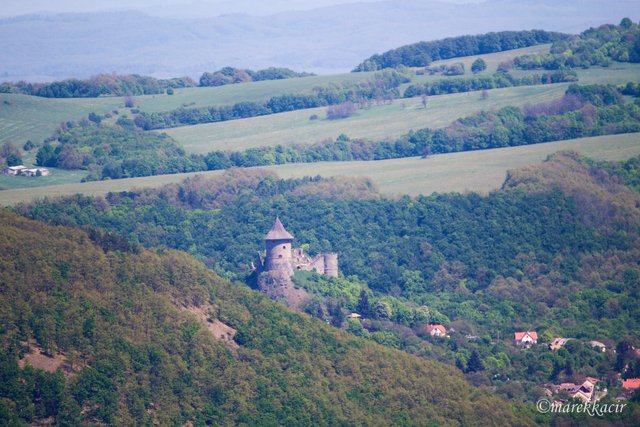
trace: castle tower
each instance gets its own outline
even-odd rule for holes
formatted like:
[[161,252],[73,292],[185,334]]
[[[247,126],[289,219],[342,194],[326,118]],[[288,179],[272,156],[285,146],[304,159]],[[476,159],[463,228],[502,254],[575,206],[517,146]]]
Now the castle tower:
[[338,253],[327,253],[323,254],[325,267],[324,270],[324,274],[329,277],[338,277]]
[[270,230],[265,237],[266,254],[265,267],[265,271],[282,271],[293,275],[292,258],[292,242],[294,238],[284,227],[278,217]]

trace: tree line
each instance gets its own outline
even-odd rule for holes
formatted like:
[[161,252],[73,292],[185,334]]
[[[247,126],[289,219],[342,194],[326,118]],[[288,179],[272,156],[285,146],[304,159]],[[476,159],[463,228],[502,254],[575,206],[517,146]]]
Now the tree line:
[[22,81],[15,83],[0,83],[0,93],[17,93],[49,98],[91,98],[103,96],[150,95],[163,93],[168,89],[196,86],[195,82],[189,77],[166,79],[158,79],[148,76],[132,75],[100,74],[85,80],[77,79],[69,79],[61,81],[48,83],[30,83]]
[[36,162],[37,166],[56,167],[64,169],[86,169],[89,174],[82,180],[87,181],[107,179],[114,179],[204,170],[205,166],[199,159],[187,156],[183,148],[166,134],[146,133],[135,128],[132,121],[124,116],[120,116],[115,126],[104,126],[85,119],[79,122],[68,122],[61,125],[52,139],[58,143],[46,142],[36,152]]
[[394,68],[400,65],[410,67],[424,67],[434,61],[459,57],[492,53],[549,43],[568,38],[570,36],[561,33],[538,30],[530,31],[514,31],[492,32],[481,35],[468,35],[406,45],[383,53],[374,55],[364,61],[355,68],[353,72],[373,71],[388,68]]
[[555,70],[562,67],[571,68],[588,68],[592,66],[609,67],[613,61],[636,63],[640,62],[640,26],[627,18],[623,18],[619,25],[608,24],[589,29],[576,36],[554,41],[549,54],[529,54],[516,57],[512,62],[505,64],[507,68],[511,66],[522,69],[540,69]]
[[203,87],[212,86],[221,86],[229,84],[244,83],[253,81],[276,80],[313,76],[313,73],[300,72],[296,72],[288,68],[276,67],[270,67],[266,69],[255,71],[248,69],[241,69],[230,67],[225,67],[221,69],[213,72],[204,72],[199,79],[199,86]]
[[301,72],[296,72],[287,68],[272,67],[257,71],[236,69],[231,67],[226,67],[212,73],[204,72],[197,83],[189,76],[174,78],[162,79],[134,74],[128,75],[106,74],[99,74],[88,79],[79,79],[75,78],[47,83],[31,83],[24,81],[14,82],[5,82],[0,84],[0,93],[15,93],[50,98],[92,98],[102,96],[134,96],[172,93],[173,89],[180,88],[202,86],[219,86],[227,84],[255,81],[284,79],[309,76],[314,74]]
[[[275,96],[264,102],[242,102],[227,106],[192,108],[180,108],[172,111],[155,113],[140,112],[134,116],[134,124],[145,130],[161,129],[189,125],[226,121],[253,117],[297,110],[346,104],[364,108],[374,102],[385,102],[400,97],[399,86],[411,80],[401,71],[388,69],[377,73],[369,80],[359,83],[344,83],[315,87],[312,94],[291,94]],[[401,96],[407,98],[422,94],[435,95],[504,87],[544,84],[576,81],[576,73],[570,70],[557,70],[553,72],[517,78],[507,72],[486,76],[453,79],[443,79],[436,82],[422,85],[410,85]]]
[[528,75],[521,77],[516,77],[507,72],[497,72],[490,76],[480,76],[465,78],[457,78],[443,79],[422,84],[413,84],[408,86],[403,93],[403,98],[409,98],[422,95],[434,96],[444,94],[457,93],[520,86],[527,86],[577,81],[577,74],[572,70],[558,70],[550,73]]

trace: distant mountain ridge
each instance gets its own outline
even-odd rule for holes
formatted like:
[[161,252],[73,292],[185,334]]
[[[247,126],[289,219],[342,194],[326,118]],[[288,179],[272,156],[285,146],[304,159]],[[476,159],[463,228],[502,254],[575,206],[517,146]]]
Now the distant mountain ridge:
[[149,16],[139,12],[109,12],[90,14],[29,15],[0,20],[0,37],[3,41],[3,48],[0,52],[0,80],[19,80],[44,81],[70,77],[85,77],[104,72],[133,73],[164,77],[187,75],[195,77],[205,71],[227,66],[254,68],[281,66],[303,71],[322,73],[346,72],[371,55],[406,44],[465,34],[478,34],[491,31],[543,29],[551,31],[578,32],[587,27],[607,22],[616,23],[627,15],[636,22],[640,16],[631,0],[616,0],[607,2],[570,0],[561,4],[556,2],[520,0],[492,0],[482,3],[462,5],[432,1],[424,2],[414,0],[388,1],[345,4],[311,10],[284,12],[268,16],[228,15],[203,19],[180,19]]

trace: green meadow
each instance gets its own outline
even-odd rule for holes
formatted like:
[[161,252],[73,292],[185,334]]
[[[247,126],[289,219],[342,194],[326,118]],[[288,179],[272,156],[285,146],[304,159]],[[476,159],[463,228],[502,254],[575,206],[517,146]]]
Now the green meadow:
[[504,181],[507,170],[542,162],[550,155],[559,151],[576,151],[587,157],[601,160],[618,161],[640,155],[640,133],[611,135],[554,142],[523,146],[435,155],[425,159],[417,157],[377,161],[327,162],[308,164],[290,164],[267,167],[283,178],[296,178],[308,175],[335,176],[368,176],[376,183],[384,194],[416,196],[420,194],[455,192],[474,192],[487,193],[500,187]]
[[[253,147],[280,145],[289,145],[295,143],[312,143],[328,139],[334,139],[342,133],[354,138],[366,138],[375,139],[396,138],[412,129],[444,127],[456,119],[484,110],[498,109],[510,105],[521,106],[528,103],[546,102],[561,97],[566,89],[567,84],[531,86],[490,90],[488,99],[482,99],[479,92],[472,92],[443,95],[429,97],[426,110],[422,105],[420,98],[398,99],[389,104],[374,105],[370,108],[358,110],[354,116],[339,120],[326,120],[326,107],[302,110],[238,120],[181,127],[163,130],[175,139],[190,153],[207,153],[214,150],[240,150]],[[309,119],[314,114],[318,116],[317,120]]]
[[[623,160],[640,155],[640,133],[613,135],[553,142],[533,145],[437,155],[424,159],[418,157],[368,162],[329,162],[279,165],[266,168],[275,172],[284,179],[311,175],[332,176],[368,176],[378,185],[382,193],[391,196],[404,194],[412,196],[437,192],[463,192],[470,191],[486,193],[499,188],[504,180],[507,170],[531,164],[539,163],[555,152],[566,150],[573,150],[591,158],[605,160]],[[11,205],[40,198],[76,194],[103,195],[109,192],[128,191],[138,188],[158,187],[170,183],[177,183],[196,174],[187,173],[115,180],[49,186],[36,188],[14,189],[0,191],[0,205]],[[220,176],[222,170],[197,173],[207,177]]]
[[21,146],[29,139],[36,143],[41,143],[45,138],[50,137],[56,128],[62,122],[78,120],[85,117],[92,111],[101,114],[123,107],[123,99],[114,97],[57,99],[45,98],[15,94],[0,93],[0,141],[11,140]]

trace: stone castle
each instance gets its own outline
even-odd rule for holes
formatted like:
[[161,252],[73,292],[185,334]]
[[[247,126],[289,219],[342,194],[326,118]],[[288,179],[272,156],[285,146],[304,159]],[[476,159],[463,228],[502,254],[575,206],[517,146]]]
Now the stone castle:
[[294,238],[284,227],[278,217],[265,237],[265,242],[266,252],[258,254],[256,270],[260,273],[265,272],[277,272],[283,275],[290,277],[294,275],[295,271],[314,271],[329,277],[338,277],[338,255],[335,253],[329,253],[319,254],[313,257],[306,254],[302,248],[292,248],[292,243]]

